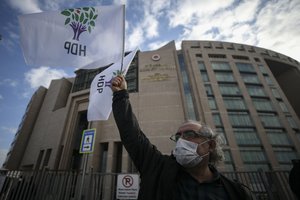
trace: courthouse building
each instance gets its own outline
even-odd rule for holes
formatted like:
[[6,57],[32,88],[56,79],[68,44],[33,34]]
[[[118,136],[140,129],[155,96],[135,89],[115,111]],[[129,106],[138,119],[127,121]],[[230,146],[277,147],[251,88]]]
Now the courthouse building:
[[[289,170],[292,165],[291,160],[299,158],[300,150],[300,124],[299,120],[300,112],[300,66],[299,62],[289,57],[267,49],[241,44],[224,42],[208,41],[182,41],[181,50],[177,50],[173,41],[160,48],[152,51],[138,52],[130,66],[127,78],[132,106],[142,129],[152,143],[164,154],[170,154],[175,145],[169,138],[185,120],[190,119],[202,121],[221,134],[224,140],[223,148],[225,153],[226,160],[218,166],[221,171],[250,171],[259,169],[268,170]],[[7,169],[33,169],[75,170],[82,169],[83,155],[79,153],[80,143],[83,130],[92,128],[96,128],[96,135],[94,152],[88,155],[88,169],[101,172],[133,172],[135,169],[126,151],[121,143],[118,131],[112,113],[107,121],[87,122],[87,111],[89,100],[89,86],[95,75],[99,73],[102,69],[90,70],[80,70],[76,71],[76,78],[53,80],[48,88],[40,87],[31,98],[7,156],[3,167]]]

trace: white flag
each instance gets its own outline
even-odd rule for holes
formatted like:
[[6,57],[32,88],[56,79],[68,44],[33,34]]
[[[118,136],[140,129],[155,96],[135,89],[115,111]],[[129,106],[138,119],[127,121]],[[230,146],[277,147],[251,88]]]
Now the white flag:
[[25,60],[27,64],[32,65],[61,66],[81,67],[97,60],[98,66],[94,68],[103,67],[112,63],[116,62],[122,58],[124,49],[124,20],[125,5],[115,5],[113,6],[83,7],[82,8],[66,9],[62,11],[53,11],[23,15],[19,16],[21,39],[21,44]]
[[[116,76],[120,71],[121,65],[121,59],[120,61],[114,64],[103,71],[95,77],[91,84],[90,91],[89,99],[88,114],[87,119],[88,117],[88,121],[106,120],[108,119],[112,109],[112,95],[113,93],[110,87],[111,81],[112,78]],[[127,72],[131,62],[133,59],[137,51],[137,49],[128,54],[124,59],[123,64],[122,74],[125,76]]]

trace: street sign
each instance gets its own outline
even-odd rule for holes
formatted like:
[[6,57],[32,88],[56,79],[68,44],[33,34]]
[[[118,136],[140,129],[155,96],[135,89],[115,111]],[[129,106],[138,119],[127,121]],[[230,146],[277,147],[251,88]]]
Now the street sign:
[[80,153],[92,153],[94,149],[94,145],[96,133],[96,129],[87,129],[83,131],[83,132],[80,148]]
[[116,195],[117,199],[136,199],[138,198],[139,186],[139,176],[136,174],[119,174],[117,180],[117,186]]

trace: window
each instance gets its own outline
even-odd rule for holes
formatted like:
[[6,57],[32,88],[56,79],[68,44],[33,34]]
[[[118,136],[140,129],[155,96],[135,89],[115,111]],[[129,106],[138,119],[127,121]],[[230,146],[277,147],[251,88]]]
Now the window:
[[203,83],[204,82],[209,82],[209,78],[207,72],[205,71],[201,71],[201,75]]
[[208,54],[208,57],[211,58],[226,58],[226,55],[222,54]]
[[253,128],[234,128],[234,134],[238,145],[257,145],[261,144],[260,139],[258,137],[256,130]]
[[242,159],[245,162],[251,163],[254,162],[266,162],[267,160],[265,153],[261,148],[262,147],[240,147],[240,151]]
[[255,84],[259,84],[260,82],[257,75],[255,74],[241,74],[242,78],[243,79],[245,83]]
[[265,170],[263,171],[268,171],[270,170],[270,166],[267,164],[252,164],[248,163],[243,165],[245,166],[245,167],[247,171],[256,171],[260,169]]
[[240,90],[236,84],[219,84],[220,88],[219,86],[222,95],[239,95],[241,94]]
[[237,55],[232,55],[233,59],[244,60],[249,60],[249,57],[245,56]]
[[267,158],[264,151],[261,147],[240,147],[240,151],[241,157],[247,170],[251,170],[256,171],[259,169],[268,170],[270,169],[269,166]]
[[229,64],[230,63],[225,62],[211,62],[212,68],[214,70],[230,70],[231,72],[231,68]]
[[187,113],[188,115],[187,117],[190,119],[197,120],[196,114],[195,111],[196,110],[194,104],[191,91],[188,75],[186,71],[184,59],[183,54],[178,54],[178,58],[181,74],[183,83],[184,93],[185,98],[186,102]]
[[271,88],[272,93],[275,98],[280,99],[281,97],[277,89],[273,88]]
[[264,91],[263,87],[260,86],[250,85],[245,86],[247,87],[247,90],[250,96],[252,96],[265,97],[266,95]]
[[264,74],[268,75],[268,73],[266,69],[263,65],[258,65],[259,68],[262,74]]
[[232,172],[234,171],[234,167],[232,161],[232,157],[230,151],[231,150],[224,150],[224,156],[225,158],[224,163],[225,167],[225,171],[229,171]]
[[270,101],[271,100],[265,99],[257,99],[253,98],[253,103],[257,111],[274,111],[273,107]]
[[108,143],[101,143],[100,146],[100,160],[99,171],[102,172],[106,172],[107,161],[108,151]]
[[293,120],[292,116],[288,116],[286,117],[291,127],[291,128],[296,129],[298,129],[299,128],[296,123],[294,119]]
[[274,115],[276,114],[266,113],[259,113],[259,116],[262,123],[264,127],[274,127],[279,128],[277,127],[282,127],[282,126],[279,120],[278,116]]
[[236,65],[239,71],[242,72],[255,72],[255,70],[253,66],[251,65],[253,64],[247,63],[236,63]]
[[242,127],[247,126],[253,126],[252,120],[251,119],[248,113],[246,112],[228,112],[229,119],[231,123],[232,126],[235,127],[244,126]]
[[217,113],[213,113],[212,117],[213,115],[213,119],[215,126],[223,126],[222,121],[220,116],[221,115]]
[[202,58],[202,54],[196,54],[196,57],[201,58]]
[[198,66],[200,71],[204,70],[205,71],[206,71],[206,67],[204,63],[202,62],[198,62]]
[[272,85],[273,83],[272,79],[267,75],[264,75],[264,77],[268,85]]
[[222,82],[235,82],[235,78],[234,78],[232,73],[228,72],[230,73],[222,72],[217,72],[215,73],[217,81]]
[[260,59],[258,58],[254,58],[256,62],[260,62]]
[[211,110],[217,110],[217,105],[214,97],[208,97],[208,103]]
[[266,129],[266,132],[270,141],[271,144],[274,145],[291,145],[291,143],[289,139],[287,134],[281,129]]
[[280,164],[287,165],[287,164],[290,165],[290,169],[292,167],[292,163],[291,160],[295,159],[299,159],[299,157],[293,148],[289,147],[273,147],[273,149],[277,158],[277,159]]
[[246,108],[246,107],[245,103],[242,97],[223,97],[224,103],[227,109],[230,110],[245,110]]
[[213,95],[213,93],[211,85],[205,85],[205,88],[207,96],[209,96]]
[[216,127],[216,132],[220,135],[222,139],[224,144],[227,145],[228,144],[227,139],[225,135],[225,132],[223,127],[218,127],[217,129]]
[[280,107],[283,112],[288,112],[288,109],[284,102],[280,101],[278,103]]

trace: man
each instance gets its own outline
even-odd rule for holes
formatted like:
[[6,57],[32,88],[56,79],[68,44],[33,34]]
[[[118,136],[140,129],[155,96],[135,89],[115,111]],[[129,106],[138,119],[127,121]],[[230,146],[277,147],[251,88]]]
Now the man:
[[111,86],[113,93],[113,112],[115,120],[119,130],[122,142],[129,154],[140,174],[141,180],[139,195],[139,199],[146,200],[170,200],[201,199],[213,199],[217,200],[222,199],[251,199],[251,196],[247,193],[245,188],[239,183],[232,181],[221,175],[211,163],[215,163],[223,158],[223,153],[219,144],[219,136],[209,128],[194,121],[188,121],[184,123],[179,127],[178,132],[171,137],[176,142],[176,146],[171,156],[164,155],[151,144],[140,128],[129,101],[129,95],[127,91],[127,84],[123,76],[118,76],[112,79]]

